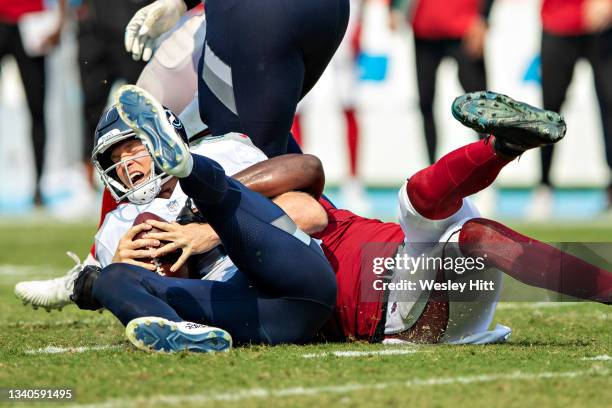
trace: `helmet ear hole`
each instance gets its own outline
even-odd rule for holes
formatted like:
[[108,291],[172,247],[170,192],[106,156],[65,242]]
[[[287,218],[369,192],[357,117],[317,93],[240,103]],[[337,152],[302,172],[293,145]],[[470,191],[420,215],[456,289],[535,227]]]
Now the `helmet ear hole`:
[[175,115],[172,111],[165,107],[165,112],[169,123],[174,127],[174,129],[179,135],[185,143],[189,142],[185,127],[177,115]]

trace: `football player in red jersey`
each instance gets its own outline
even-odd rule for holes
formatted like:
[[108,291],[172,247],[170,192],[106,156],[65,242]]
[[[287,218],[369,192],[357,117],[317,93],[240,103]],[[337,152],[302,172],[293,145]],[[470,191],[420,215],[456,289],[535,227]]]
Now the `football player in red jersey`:
[[[500,289],[501,271],[526,284],[581,298],[606,303],[612,301],[612,274],[552,247],[520,234],[497,222],[480,218],[467,197],[489,186],[503,168],[526,150],[555,143],[565,135],[565,123],[557,113],[538,109],[492,92],[480,92],[459,97],[453,105],[453,115],[464,124],[495,136],[462,147],[444,156],[434,164],[414,174],[399,191],[400,224],[383,222],[358,216],[346,210],[336,208],[323,197],[319,202],[327,212],[328,226],[314,236],[322,240],[322,247],[336,274],[338,293],[335,314],[321,333],[325,338],[337,340],[358,339],[393,342],[401,341],[435,343],[483,343],[505,341],[511,329],[500,325],[489,331]],[[477,300],[462,298],[449,291],[432,291],[417,299],[402,299],[402,293],[372,290],[379,275],[372,273],[375,258],[393,258],[404,254],[418,258],[424,252],[438,257],[447,247],[447,241],[457,242],[452,249],[461,256],[487,255],[486,267],[491,269],[482,275],[494,280],[494,290],[481,293]],[[260,173],[256,172],[251,178],[259,178],[291,188],[291,181],[282,181],[291,175],[290,169],[264,162]],[[395,268],[391,281],[399,281],[405,272]],[[435,276],[437,281],[443,281],[454,274],[446,272],[446,277]],[[314,184],[322,186],[321,176],[314,178]],[[470,279],[478,280],[478,274],[472,274]]]
[[[364,218],[345,210],[335,208],[325,198],[320,201],[328,214],[328,227],[314,236],[321,238],[323,248],[336,273],[338,288],[336,311],[323,334],[334,339],[366,339],[372,341],[402,341],[436,343],[482,343],[504,341],[510,333],[510,329],[500,325],[488,332],[499,294],[502,271],[523,283],[580,298],[605,303],[612,301],[612,274],[552,247],[520,234],[497,222],[480,218],[467,197],[489,186],[495,179],[503,167],[529,149],[555,143],[565,135],[565,123],[558,114],[538,109],[492,92],[480,92],[459,97],[453,104],[453,115],[463,124],[494,136],[462,147],[444,156],[434,164],[414,174],[399,191],[400,225]],[[480,293],[475,302],[448,291],[424,293],[425,297],[405,299],[400,292],[371,290],[380,277],[372,272],[375,258],[393,258],[399,254],[417,257],[424,253],[440,256],[446,250],[462,256],[485,256],[489,271],[483,274],[494,281],[495,290]],[[406,272],[395,268],[391,281],[399,281]],[[437,282],[452,278],[453,271],[436,277]],[[452,249],[444,247],[448,241],[457,242]],[[470,279],[478,280],[478,274],[472,274]]]

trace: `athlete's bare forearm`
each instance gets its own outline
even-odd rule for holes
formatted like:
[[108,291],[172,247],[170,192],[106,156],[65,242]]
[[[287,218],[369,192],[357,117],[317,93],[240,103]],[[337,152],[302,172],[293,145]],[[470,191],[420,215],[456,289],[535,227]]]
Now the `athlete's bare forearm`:
[[305,154],[289,154],[276,157],[253,165],[233,176],[247,187],[267,197],[275,197],[289,191],[299,191],[307,193],[317,199],[321,197],[325,181],[325,177],[321,161],[316,156]]

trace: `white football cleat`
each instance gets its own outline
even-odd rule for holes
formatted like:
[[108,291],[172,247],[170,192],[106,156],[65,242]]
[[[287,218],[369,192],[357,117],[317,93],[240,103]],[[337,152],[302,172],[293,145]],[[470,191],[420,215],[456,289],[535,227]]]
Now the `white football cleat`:
[[159,317],[142,317],[131,320],[126,327],[126,335],[130,342],[140,350],[152,352],[169,353],[182,351],[203,352],[220,352],[229,351],[232,345],[232,339],[229,333],[222,329],[186,321],[175,322]]
[[80,260],[73,252],[67,252],[67,255],[75,261],[76,265],[69,270],[64,276],[54,279],[31,281],[25,281],[17,283],[14,290],[15,295],[25,304],[31,304],[35,310],[42,307],[49,311],[53,309],[61,310],[66,305],[73,303],[70,299],[74,286],[74,282],[79,273],[85,265],[92,264],[99,264],[90,254],[82,264]]

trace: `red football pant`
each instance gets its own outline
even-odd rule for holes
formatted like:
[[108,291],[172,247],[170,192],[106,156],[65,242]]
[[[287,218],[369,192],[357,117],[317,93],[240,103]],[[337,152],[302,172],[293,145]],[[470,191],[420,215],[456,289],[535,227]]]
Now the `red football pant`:
[[464,224],[459,235],[459,244],[463,255],[473,257],[483,257],[486,253],[486,263],[491,266],[526,284],[583,299],[606,303],[612,302],[612,273],[604,269],[600,268],[547,244],[523,235],[497,222],[487,219],[477,218],[470,220]]

